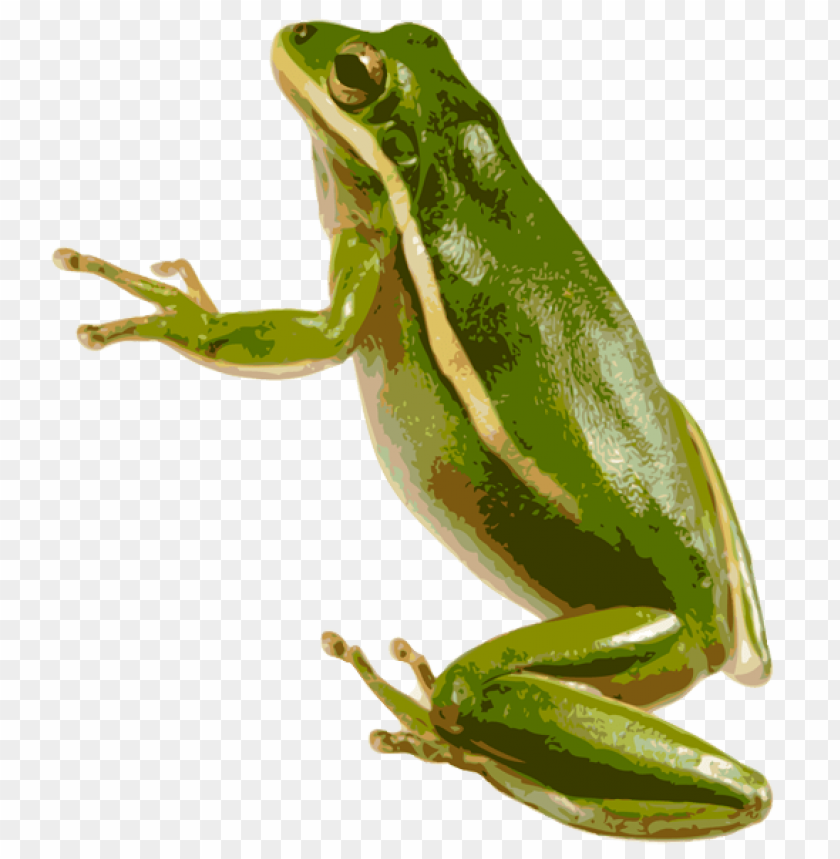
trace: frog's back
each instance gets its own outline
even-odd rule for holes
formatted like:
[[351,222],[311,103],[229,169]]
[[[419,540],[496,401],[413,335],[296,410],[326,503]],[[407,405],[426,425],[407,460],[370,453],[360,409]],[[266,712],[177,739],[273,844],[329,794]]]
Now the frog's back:
[[[766,642],[743,536],[736,555],[728,536],[730,518],[740,535],[729,497],[726,522],[719,521],[711,498],[685,418],[659,380],[643,338],[629,312],[578,236],[518,160],[503,158],[503,131],[469,122],[453,134],[454,155],[449,168],[461,172],[452,205],[452,184],[445,169],[430,170],[420,207],[449,321],[515,446],[574,498],[581,514],[577,532],[595,535],[626,559],[631,545],[635,554],[651,559],[653,570],[635,573],[640,603],[661,585],[671,594],[677,612],[694,615],[719,637],[728,653],[738,650],[766,653]],[[758,670],[756,656],[748,667],[727,662],[727,671],[746,684],[769,675],[769,656]]]
[[370,432],[379,460],[395,491],[411,511],[482,580],[539,617],[568,616],[619,605],[640,605],[677,610],[677,601],[647,552],[639,551],[628,536],[616,532],[615,540],[604,539],[603,534],[581,530],[552,500],[518,477],[505,460],[488,448],[464,404],[443,375],[424,326],[422,304],[409,273],[401,248],[387,262],[378,298],[359,336],[354,352],[361,393]]
[[[669,609],[695,621],[699,633],[731,653],[735,642],[726,618],[739,573],[727,564],[720,524],[708,520],[708,491],[697,482],[696,454],[631,316],[580,239],[525,168],[494,111],[470,85],[443,46],[420,28],[413,38],[439,60],[438,67],[418,74],[418,91],[424,94],[423,109],[413,119],[415,138],[421,142],[419,168],[406,176],[414,222],[405,225],[391,285],[383,281],[383,304],[373,316],[357,362],[369,422],[386,475],[414,512],[481,577],[503,590],[511,583],[523,592],[507,595],[543,615],[580,612],[610,605],[645,605]],[[451,356],[442,353],[438,336],[429,337],[430,303],[441,302],[456,348],[467,358],[453,377]],[[460,383],[471,374],[479,381],[480,410],[473,409]],[[418,246],[425,249],[433,278],[416,263]],[[483,411],[493,415],[482,431]],[[553,504],[551,495],[570,501]],[[486,557],[480,545],[493,545]]]

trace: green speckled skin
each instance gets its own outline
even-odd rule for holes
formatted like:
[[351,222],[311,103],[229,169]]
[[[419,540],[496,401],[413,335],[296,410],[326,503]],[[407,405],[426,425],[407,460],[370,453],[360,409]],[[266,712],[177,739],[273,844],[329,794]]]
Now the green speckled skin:
[[746,544],[719,470],[699,427],[660,382],[638,329],[604,273],[522,163],[494,110],[464,76],[443,40],[427,28],[407,23],[376,35],[318,22],[282,29],[271,50],[275,78],[310,126],[322,223],[332,242],[331,307],[317,313],[286,310],[220,314],[185,261],[160,265],[183,274],[189,294],[66,249],[55,253],[59,268],[91,271],[158,305],[157,315],[80,328],[80,340],[95,349],[125,339],[158,339],[209,367],[242,375],[305,375],[353,355],[371,437],[386,476],[409,509],[480,578],[544,620],[480,645],[451,664],[436,680],[424,659],[400,641],[394,655],[413,666],[428,706],[420,705],[380,679],[360,651],[330,632],[323,638],[326,651],[350,663],[404,726],[401,733],[376,732],[374,746],[478,772],[498,789],[564,823],[611,836],[690,839],[722,834],[764,819],[770,808],[770,790],[761,774],[649,713],[719,669],[752,686],[769,677],[770,661]]
[[[438,533],[455,530],[479,554],[489,547],[496,566],[501,555],[534,592],[519,601],[547,617],[564,602],[564,613],[638,603],[690,613],[698,634],[712,644],[729,635],[714,615],[725,597],[714,589],[721,576],[719,540],[699,527],[699,518],[710,505],[707,488],[691,479],[688,457],[667,393],[657,378],[647,349],[629,313],[576,234],[526,170],[492,108],[464,78],[444,42],[423,27],[401,25],[376,36],[375,47],[404,63],[405,88],[412,97],[386,98],[359,117],[384,142],[398,133],[415,141],[419,156],[402,173],[413,195],[412,213],[421,225],[451,322],[516,443],[578,498],[583,520],[576,527],[486,450],[460,403],[440,375],[424,333],[418,299],[399,247],[389,261],[373,309],[353,344],[360,376],[372,381],[363,387],[370,422],[381,425],[380,459],[398,493]],[[297,49],[309,75],[325,81],[336,47],[354,37],[352,30],[319,23],[316,35]],[[352,180],[374,198],[386,193],[370,171],[356,163]],[[563,546],[562,560],[546,547]]]
[[[420,147],[420,164],[409,177],[418,201],[413,208],[434,263],[449,318],[516,443],[579,499],[582,522],[576,527],[488,458],[454,397],[441,388],[420,323],[402,308],[398,319],[369,318],[371,335],[357,342],[360,365],[384,367],[388,402],[422,420],[389,421],[386,434],[396,447],[416,452],[407,482],[413,486],[447,480],[469,487],[490,531],[542,590],[560,597],[574,609],[633,604],[642,596],[645,605],[675,609],[696,619],[698,633],[717,641],[713,582],[721,577],[721,545],[699,527],[700,515],[711,505],[705,484],[696,485],[691,478],[688,458],[697,456],[681,440],[667,392],[660,383],[638,329],[614,289],[573,230],[523,166],[494,111],[460,73],[443,41],[427,46],[427,31],[406,24],[380,35],[375,45],[399,57],[412,71],[422,98],[422,112],[395,109],[388,114],[396,127],[432,144]],[[385,315],[396,301],[416,309],[417,297],[403,277],[404,297],[390,288],[379,295]],[[393,350],[387,336],[397,325],[403,329],[402,352]],[[446,440],[439,447],[429,440],[445,427]],[[412,64],[411,48],[423,52],[423,65]],[[428,425],[429,408],[441,415]],[[547,548],[562,546],[562,559]]]

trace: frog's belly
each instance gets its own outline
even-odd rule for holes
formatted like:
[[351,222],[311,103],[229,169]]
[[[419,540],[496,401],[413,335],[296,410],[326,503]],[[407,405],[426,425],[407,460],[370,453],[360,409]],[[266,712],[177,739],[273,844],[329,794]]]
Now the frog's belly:
[[[386,476],[399,498],[426,528],[446,546],[477,576],[504,596],[540,617],[546,618],[569,612],[570,606],[552,595],[517,559],[514,546],[501,544],[488,527],[488,518],[499,501],[488,494],[488,487],[475,480],[469,469],[457,462],[449,439],[434,434],[455,417],[438,408],[441,403],[428,403],[432,393],[426,388],[411,391],[392,376],[370,372],[361,356],[356,354],[357,373],[366,419],[376,454]],[[419,406],[417,423],[412,426],[403,410]],[[481,444],[476,434],[475,443]],[[429,431],[423,432],[424,423]]]
[[673,609],[673,598],[654,570],[644,568],[651,560],[638,558],[631,550],[620,553],[593,534],[580,530],[549,501],[521,481],[503,461],[486,448],[457,398],[436,367],[417,316],[412,293],[392,271],[393,279],[381,286],[380,299],[357,343],[355,359],[362,401],[375,452],[392,487],[411,512],[480,579],[522,607],[543,618],[581,613],[617,605],[641,605]]

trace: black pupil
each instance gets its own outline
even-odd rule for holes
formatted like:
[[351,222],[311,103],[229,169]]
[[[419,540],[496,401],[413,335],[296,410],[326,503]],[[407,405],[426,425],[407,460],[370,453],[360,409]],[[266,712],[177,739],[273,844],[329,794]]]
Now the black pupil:
[[349,88],[360,89],[367,92],[371,89],[372,82],[369,76],[367,68],[358,56],[354,55],[339,55],[335,61],[336,75],[341,83]]

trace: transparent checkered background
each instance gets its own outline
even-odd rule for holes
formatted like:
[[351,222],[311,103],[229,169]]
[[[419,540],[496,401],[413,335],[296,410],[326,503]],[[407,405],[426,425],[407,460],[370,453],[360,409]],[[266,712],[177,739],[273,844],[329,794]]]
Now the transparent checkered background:
[[[0,857],[462,856],[512,857],[773,856],[827,857],[838,840],[836,679],[838,599],[837,544],[828,527],[838,514],[838,243],[840,163],[837,159],[840,33],[826,2],[781,4],[696,3],[687,18],[673,16],[676,3],[551,3],[294,3],[232,3],[3,2],[0,6],[1,316]],[[370,730],[394,724],[349,667],[324,656],[318,639],[329,628],[361,643],[389,680],[414,685],[386,653],[391,637],[406,636],[439,668],[471,646],[531,619],[474,579],[400,506],[373,457],[350,364],[308,379],[270,383],[217,376],[154,344],[124,344],[101,353],[84,352],[75,339],[76,325],[134,315],[145,306],[95,277],[61,273],[49,262],[54,249],[69,245],[143,273],[157,260],[187,257],[225,311],[277,306],[321,307],[326,297],[328,247],[319,227],[306,130],[271,78],[269,40],[286,23],[322,17],[377,31],[406,18],[441,31],[469,77],[497,107],[530,168],[600,260],[642,327],[664,381],[694,410],[719,458],[754,556],[775,663],[774,680],[753,691],[716,676],[663,714],[767,773],[776,795],[769,821],[724,839],[671,845],[612,841],[565,828],[496,793],[478,777],[404,758],[380,758],[367,747]]]

